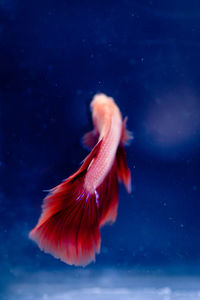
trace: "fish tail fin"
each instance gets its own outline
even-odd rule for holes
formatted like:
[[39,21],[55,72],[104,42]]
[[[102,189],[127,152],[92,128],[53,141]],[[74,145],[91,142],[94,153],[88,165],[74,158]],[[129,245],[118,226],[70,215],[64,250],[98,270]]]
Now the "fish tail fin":
[[59,185],[52,189],[44,200],[42,214],[35,228],[30,232],[29,237],[37,243],[40,249],[60,259],[68,264],[81,265],[83,266],[95,260],[95,254],[99,253],[101,240],[99,226],[99,220],[98,201],[96,193],[90,194],[84,187],[84,180],[87,169],[91,161],[97,154],[99,150],[101,142],[99,142],[94,148],[91,153],[87,156],[79,170]]

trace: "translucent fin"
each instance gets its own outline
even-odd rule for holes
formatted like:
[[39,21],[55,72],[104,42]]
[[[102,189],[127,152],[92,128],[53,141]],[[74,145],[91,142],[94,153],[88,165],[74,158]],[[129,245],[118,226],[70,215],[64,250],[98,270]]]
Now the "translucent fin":
[[126,126],[128,118],[126,116],[123,121],[122,132],[121,138],[121,142],[125,145],[129,145],[132,139],[133,139],[133,135],[131,131],[127,130]]
[[83,136],[82,141],[85,146],[90,149],[91,149],[97,144],[99,136],[98,132],[94,129],[94,130],[88,132]]

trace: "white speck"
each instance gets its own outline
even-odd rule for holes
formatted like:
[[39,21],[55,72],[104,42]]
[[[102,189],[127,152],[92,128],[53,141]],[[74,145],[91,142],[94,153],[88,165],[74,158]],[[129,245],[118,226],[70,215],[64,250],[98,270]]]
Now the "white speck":
[[96,190],[95,189],[95,194],[97,207],[99,207],[99,196]]

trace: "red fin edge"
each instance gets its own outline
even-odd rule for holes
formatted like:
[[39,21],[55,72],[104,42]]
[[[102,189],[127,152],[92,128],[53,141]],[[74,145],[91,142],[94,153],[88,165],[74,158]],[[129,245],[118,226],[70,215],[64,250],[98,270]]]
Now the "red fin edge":
[[120,145],[117,150],[116,158],[117,160],[117,171],[119,180],[121,180],[124,184],[128,192],[131,193],[131,175],[130,170],[128,167],[126,157],[126,153],[125,149],[123,145]]

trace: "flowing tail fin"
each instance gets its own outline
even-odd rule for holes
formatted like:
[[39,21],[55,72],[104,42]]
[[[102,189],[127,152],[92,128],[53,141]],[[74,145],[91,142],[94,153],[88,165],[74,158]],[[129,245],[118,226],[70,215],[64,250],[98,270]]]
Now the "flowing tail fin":
[[42,213],[37,225],[29,234],[30,238],[36,242],[40,248],[65,262],[71,265],[86,265],[92,261],[95,261],[95,255],[100,252],[101,237],[100,236],[100,227],[107,223],[112,223],[116,220],[118,204],[118,181],[121,179],[130,192],[130,172],[127,165],[125,150],[123,146],[119,146],[111,169],[101,184],[92,195],[84,187],[84,181],[87,170],[91,162],[98,154],[101,144],[101,140],[86,158],[79,170],[59,185],[52,189],[44,200]]
[[99,227],[99,222],[98,201],[96,193],[90,194],[84,189],[84,178],[88,167],[92,160],[97,154],[100,148],[101,140],[94,148],[84,161],[79,170],[59,185],[51,190],[49,194],[44,200],[42,214],[35,228],[30,232],[29,237],[37,243],[41,250],[51,254],[56,257],[69,264],[82,265],[84,266],[90,262],[95,260],[95,254],[100,252],[100,243],[101,241]]

